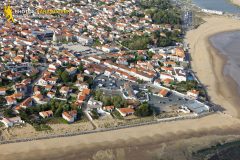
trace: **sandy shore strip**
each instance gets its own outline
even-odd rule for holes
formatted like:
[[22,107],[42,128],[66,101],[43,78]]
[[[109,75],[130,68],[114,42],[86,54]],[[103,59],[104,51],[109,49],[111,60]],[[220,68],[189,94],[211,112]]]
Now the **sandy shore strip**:
[[229,1],[235,5],[240,6],[240,0],[231,0]]
[[206,22],[196,29],[188,32],[186,37],[187,41],[190,45],[190,51],[192,59],[192,68],[202,83],[206,86],[208,93],[210,97],[213,102],[220,105],[224,108],[226,113],[236,117],[238,117],[240,112],[240,106],[239,95],[237,89],[237,84],[229,77],[223,76],[223,69],[225,62],[224,58],[219,54],[217,53],[218,51],[212,47],[209,41],[209,37],[215,34],[222,32],[231,31],[240,29],[240,21],[232,18],[216,16],[211,16],[207,17],[203,17]]
[[[221,57],[216,54],[216,51],[209,43],[208,37],[220,32],[229,31],[239,29],[240,21],[224,17],[210,16],[212,17],[204,17],[206,23],[200,26],[198,29],[190,31],[186,36],[191,48],[191,55],[193,59],[192,67],[201,81],[205,84],[212,99],[212,101],[223,106],[226,110],[226,114],[217,113],[200,119],[183,120],[174,122],[169,122],[145,126],[136,127],[105,132],[69,137],[34,141],[1,145],[0,146],[0,159],[6,160],[15,159],[49,159],[54,156],[54,159],[71,159],[70,156],[77,156],[80,154],[87,154],[91,152],[97,151],[101,148],[109,148],[135,146],[135,148],[140,148],[147,144],[152,143],[154,146],[163,141],[171,141],[175,144],[175,140],[184,139],[194,137],[214,136],[227,136],[229,135],[240,136],[240,120],[236,118],[239,110],[237,103],[239,104],[238,97],[234,90],[235,86],[231,79],[222,76],[222,72],[224,61]],[[203,143],[204,139],[198,142]],[[235,116],[233,117],[229,116],[228,114]],[[89,152],[83,152],[87,150]],[[119,155],[121,155],[121,150]]]
[[[142,143],[153,143],[157,140],[167,140],[171,140],[177,137],[178,140],[182,138],[200,137],[210,135],[239,135],[240,131],[238,126],[240,125],[240,120],[223,114],[215,114],[200,119],[186,120],[151,125],[117,130],[106,132],[96,133],[84,135],[77,136],[34,141],[0,145],[0,159],[4,158],[4,160],[13,159],[17,157],[20,159],[30,159],[34,157],[49,157],[50,154],[54,154],[53,150],[60,154],[65,154],[73,149],[77,149],[79,151],[92,148],[113,147],[113,144],[119,147],[127,146],[138,145]],[[59,153],[59,150],[63,150],[65,152]]]

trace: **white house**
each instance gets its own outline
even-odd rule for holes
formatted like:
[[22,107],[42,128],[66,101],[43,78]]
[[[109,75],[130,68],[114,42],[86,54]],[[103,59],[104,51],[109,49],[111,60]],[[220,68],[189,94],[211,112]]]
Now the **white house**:
[[191,90],[187,91],[187,96],[194,99],[197,99],[199,95],[199,91],[195,90]]
[[119,48],[112,46],[104,45],[103,47],[102,45],[102,50],[105,52],[110,53],[111,52],[115,52],[119,51]]
[[70,88],[66,86],[65,86],[61,87],[61,89],[59,91],[62,95],[67,96],[70,91]]
[[57,63],[53,64],[49,64],[48,69],[49,72],[54,72],[52,73],[56,72],[57,69],[60,65]]
[[167,89],[164,89],[160,90],[161,91],[157,94],[161,97],[166,97],[168,95],[169,91]]
[[12,96],[6,96],[5,98],[7,102],[7,105],[11,106],[12,105],[17,104],[16,98]]
[[174,76],[173,76],[170,74],[164,73],[160,73],[160,78],[162,81],[166,79],[170,79],[174,80],[175,79]]
[[77,36],[77,41],[83,45],[89,45],[93,44],[93,39],[89,37],[83,36]]
[[67,68],[66,70],[69,74],[70,75],[75,75],[77,72],[77,68],[75,67],[69,67],[71,68]]
[[53,114],[52,110],[47,110],[49,111],[45,111],[39,112],[39,115],[43,118],[48,118],[53,116]]
[[25,123],[23,120],[22,121],[20,117],[14,117],[12,118],[4,118],[1,120],[0,120],[3,124],[4,123],[5,126],[7,127],[11,127],[15,125],[19,125]]
[[113,74],[114,72],[114,70],[113,69],[107,68],[104,73],[104,75],[109,76]]
[[63,112],[62,115],[63,119],[64,119],[70,123],[72,123],[76,120],[77,116],[77,111],[75,110],[71,110],[73,111]]
[[30,97],[29,97],[23,101],[20,105],[20,107],[25,109],[32,106],[32,100],[34,100]]
[[187,79],[186,73],[182,67],[174,67],[175,74],[174,78],[175,77],[177,81],[181,82],[182,81],[186,81]]
[[135,111],[133,110],[135,109],[129,108],[116,108],[116,109],[121,115],[121,116],[125,117],[129,115],[133,115]]
[[101,58],[100,58],[96,56],[92,56],[87,59],[89,59],[93,61],[94,62],[99,64],[101,62]]
[[6,94],[7,88],[1,87],[0,90],[0,95],[2,95],[2,96]]
[[50,98],[54,98],[55,97],[55,93],[50,91],[47,93],[47,97]]
[[94,100],[93,98],[92,98],[88,101],[87,106],[92,109],[95,108],[99,109],[102,108],[103,104],[101,101]]
[[79,83],[74,86],[77,86],[80,91],[82,91],[84,89],[88,89],[89,86],[88,83],[85,82]]
[[48,83],[44,78],[40,78],[37,83],[38,85],[42,86],[46,86]]

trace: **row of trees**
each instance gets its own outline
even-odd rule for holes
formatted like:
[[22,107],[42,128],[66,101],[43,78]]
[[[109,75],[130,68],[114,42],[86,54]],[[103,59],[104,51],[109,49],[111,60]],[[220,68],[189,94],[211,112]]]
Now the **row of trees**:
[[181,23],[181,13],[179,8],[175,8],[171,3],[170,0],[141,0],[140,3],[141,7],[144,9],[145,9],[146,14],[150,15],[154,23],[161,24],[167,24],[180,25]]
[[[182,33],[176,30],[177,31],[171,31],[173,32],[166,30],[162,30],[164,31],[157,30],[159,31],[156,31],[152,33],[152,37],[155,43],[158,47],[164,47],[168,46],[173,45],[177,42],[182,42],[182,38],[181,35]],[[165,35],[166,36],[161,36],[161,35]]]
[[189,81],[183,81],[176,84],[175,85],[177,91],[182,92],[187,92],[189,90],[194,89],[198,89],[198,85],[197,81],[191,80],[187,80]]
[[[103,92],[99,90],[97,90],[96,92],[95,90],[94,96],[95,100],[102,101],[105,106],[112,105],[118,108],[126,108],[128,105],[127,101],[126,101],[120,96],[107,96],[103,95]],[[150,105],[146,102],[144,102],[136,109],[135,114],[136,116],[143,117],[149,116],[153,114],[153,111]]]
[[37,115],[42,111],[52,110],[54,114],[54,117],[61,117],[63,111],[69,111],[75,109],[79,110],[78,111],[78,117],[81,117],[81,110],[70,104],[65,101],[60,101],[53,99],[49,102],[49,103],[41,105],[33,106],[35,107],[30,107],[25,110],[21,110],[20,113],[20,117],[27,122],[31,123],[31,115]]
[[145,102],[141,104],[136,110],[134,114],[137,116],[142,117],[151,116],[153,113],[153,111],[150,105],[146,102]]
[[118,108],[120,108],[127,107],[128,105],[126,100],[125,100],[120,96],[109,96],[103,95],[103,92],[99,90],[96,90],[94,93],[94,99],[99,101],[103,102],[103,105],[106,106],[112,105]]
[[[77,80],[77,76],[76,75],[70,76],[68,72],[63,68],[58,68],[56,72],[58,77],[59,77],[62,82],[66,83],[71,82],[75,82]],[[78,73],[83,73],[84,70],[84,66],[81,64],[80,64],[77,69],[78,71]],[[69,66],[67,67],[72,67],[70,66]]]
[[143,35],[141,36],[135,35],[130,39],[123,41],[122,44],[128,48],[132,50],[144,50],[148,48],[148,45],[155,45],[158,47],[164,47],[168,46],[173,45],[178,42],[182,42],[182,34],[181,32],[177,30],[173,31],[163,30],[158,30],[154,32],[149,36],[147,35]]
[[147,49],[149,43],[150,45],[151,41],[151,38],[149,36],[145,35],[142,36],[134,35],[133,38],[123,41],[122,44],[128,48],[132,50],[143,50]]

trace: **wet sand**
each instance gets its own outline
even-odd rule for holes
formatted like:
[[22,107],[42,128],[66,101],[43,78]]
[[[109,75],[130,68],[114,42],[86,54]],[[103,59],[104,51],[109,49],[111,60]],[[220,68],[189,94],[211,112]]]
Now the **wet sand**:
[[240,0],[230,0],[232,3],[238,6],[240,6]]
[[[203,141],[202,138],[206,136],[213,136],[215,141],[217,140],[217,136],[223,136],[224,138],[227,136],[240,136],[240,127],[236,127],[240,125],[240,120],[228,116],[223,114],[215,114],[200,119],[186,120],[151,125],[118,130],[71,137],[50,139],[12,144],[0,145],[0,160],[12,160],[16,159],[20,160],[47,159],[90,159],[95,159],[92,157],[97,156],[99,160],[101,155],[110,152],[109,155],[115,156],[123,154],[123,159],[150,159],[150,157],[155,155],[154,153],[150,154],[153,149],[161,149],[167,142],[174,146],[175,142],[179,140],[188,140],[196,137],[195,143],[199,143],[199,147],[201,146],[205,147],[212,141]],[[105,158],[106,160],[111,159],[111,157]],[[169,152],[163,152],[164,155]],[[176,159],[179,156],[175,155]]]
[[219,142],[226,142],[240,137],[240,119],[237,118],[239,110],[236,91],[236,87],[232,80],[228,77],[224,77],[222,71],[225,62],[223,58],[216,54],[217,50],[210,45],[208,38],[214,34],[225,31],[238,29],[240,25],[239,21],[223,17],[205,17],[206,23],[200,26],[198,29],[191,31],[187,34],[187,39],[190,43],[192,56],[193,60],[192,64],[193,70],[197,72],[197,75],[206,86],[209,94],[214,102],[223,106],[226,110],[226,114],[217,113],[200,119],[185,120],[173,122],[168,122],[146,126],[137,127],[105,132],[71,137],[43,140],[12,144],[0,145],[0,160],[19,160],[62,159],[74,160],[78,159],[99,160],[126,160],[137,159],[141,160],[154,159],[177,159],[191,159],[191,152]]
[[239,53],[240,48],[239,43],[240,45],[240,31],[235,31],[231,32],[226,32],[220,33],[209,38],[211,43],[219,52],[226,60],[223,72],[225,76],[229,76],[234,79],[234,80],[238,85],[238,90],[240,94],[240,51]]
[[210,37],[218,33],[229,31],[238,30],[240,25],[240,21],[233,19],[225,17],[216,16],[206,17],[204,19],[206,22],[198,28],[187,33],[187,41],[190,45],[190,51],[192,59],[193,60],[191,64],[193,69],[200,80],[206,87],[209,95],[212,101],[217,104],[221,105],[226,111],[224,112],[235,117],[239,117],[240,109],[240,104],[238,91],[237,89],[238,87],[235,81],[230,77],[224,75],[223,71],[226,61],[225,57],[221,56],[218,52],[212,45],[209,40]]

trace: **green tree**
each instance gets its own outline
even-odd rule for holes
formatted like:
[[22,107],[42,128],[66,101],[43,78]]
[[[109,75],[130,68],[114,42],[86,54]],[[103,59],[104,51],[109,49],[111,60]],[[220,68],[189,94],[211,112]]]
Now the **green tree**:
[[81,73],[85,72],[84,71],[84,67],[82,63],[78,66],[78,71]]
[[112,104],[111,97],[109,96],[105,97],[107,96],[103,97],[102,101],[105,106],[113,105]]
[[69,73],[66,71],[65,71],[61,74],[61,78],[64,83],[66,83],[70,81]]
[[162,37],[158,39],[157,46],[162,47],[170,46],[172,43],[171,39],[163,37]]
[[141,0],[140,3],[141,7],[146,11],[145,13],[151,16],[152,19],[154,23],[161,24],[172,24],[177,25],[181,24],[181,11],[170,2],[170,0]]
[[12,109],[6,109],[6,111],[5,109],[3,113],[4,117],[10,118],[15,116],[15,115]]
[[102,99],[102,91],[100,91],[99,89],[95,91],[94,94],[94,99],[99,101],[100,100]]
[[56,117],[61,117],[63,111],[63,107],[61,105],[60,108],[59,106],[54,114]]
[[124,103],[124,101],[121,96],[115,96],[112,98],[112,102],[114,106],[118,108],[123,107]]
[[150,106],[147,102],[145,102],[141,104],[136,110],[135,115],[137,116],[144,117],[149,116],[153,114],[153,112]]
[[87,82],[90,88],[91,88],[91,87],[93,83],[93,78],[91,77],[85,77],[87,78],[86,82]]
[[81,108],[77,108],[77,115],[78,119],[81,119],[83,115],[82,109]]
[[151,38],[148,36],[144,36],[146,35],[142,36],[134,35],[133,38],[123,41],[122,44],[132,50],[143,50],[148,48],[148,44],[151,44]]
[[26,114],[25,110],[20,110],[19,115],[23,121],[24,120],[26,122],[30,123],[30,117]]

